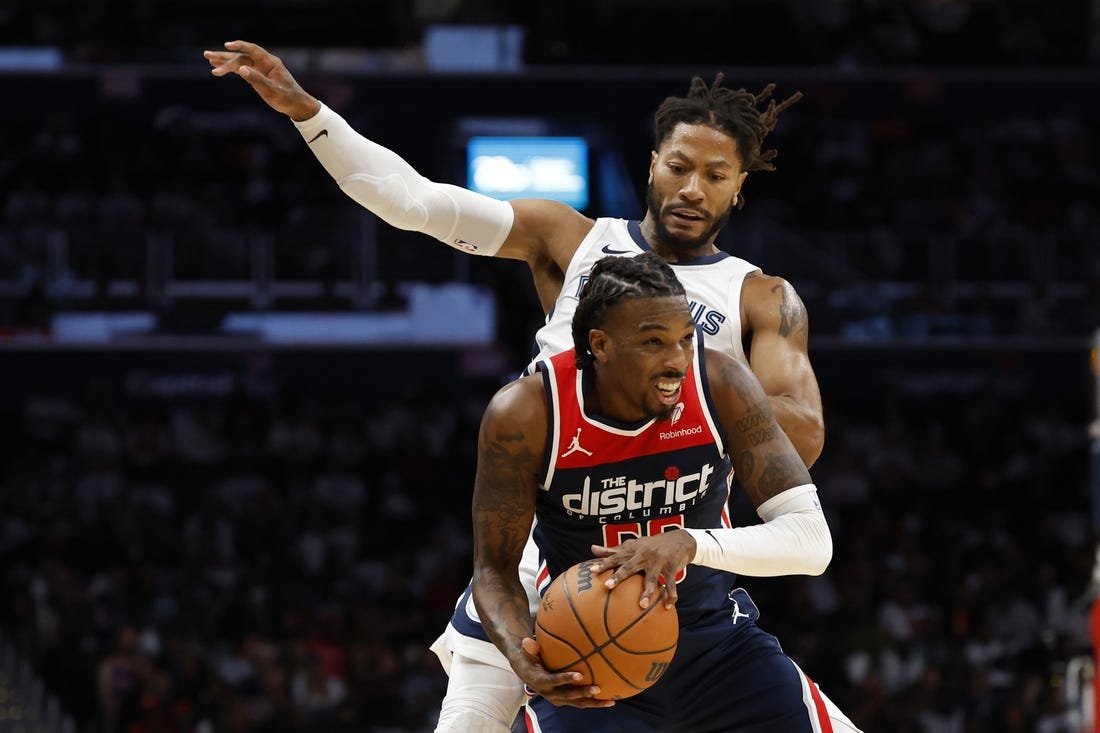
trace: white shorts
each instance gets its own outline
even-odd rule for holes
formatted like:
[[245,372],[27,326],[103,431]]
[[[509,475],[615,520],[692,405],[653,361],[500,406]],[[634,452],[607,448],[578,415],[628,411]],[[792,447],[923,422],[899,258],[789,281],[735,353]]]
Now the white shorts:
[[[480,662],[510,670],[510,664],[485,633],[473,601],[471,587],[469,584],[458,600],[452,617],[445,630],[433,643],[430,648],[439,658],[444,669],[449,673],[452,655],[457,653]],[[538,549],[531,534],[529,535],[518,569],[520,580],[527,594],[532,620],[536,614],[541,598],[541,585],[548,584],[548,575],[540,562]]]

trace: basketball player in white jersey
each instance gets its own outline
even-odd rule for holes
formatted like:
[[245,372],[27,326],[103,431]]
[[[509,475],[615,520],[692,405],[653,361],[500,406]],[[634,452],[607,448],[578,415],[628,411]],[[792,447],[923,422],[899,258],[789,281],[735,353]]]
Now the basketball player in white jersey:
[[[650,249],[669,262],[684,285],[694,318],[706,334],[708,345],[749,364],[769,398],[776,419],[808,467],[821,455],[824,433],[820,395],[807,352],[808,326],[806,311],[795,290],[782,278],[764,275],[756,266],[718,250],[713,241],[733,210],[745,203],[740,191],[750,171],[772,170],[776,151],[763,149],[764,138],[775,126],[778,114],[799,98],[798,94],[777,105],[768,86],[760,95],[721,86],[721,76],[710,86],[696,77],[686,97],[669,97],[657,109],[647,194],[647,213],[641,222],[588,217],[562,203],[537,198],[503,202],[455,186],[427,180],[393,152],[365,138],[296,82],[279,58],[254,43],[231,40],[224,51],[205,51],[215,76],[240,75],[270,107],[290,117],[319,161],[348,196],[396,228],[423,232],[456,249],[473,254],[527,261],[548,322],[536,335],[536,360],[572,347],[570,324],[581,286],[595,261],[607,255],[632,255]],[[482,632],[467,591],[446,631],[433,647],[451,676],[437,731],[506,731],[524,701],[523,690],[508,664]],[[529,571],[524,578],[534,609],[538,597]]]

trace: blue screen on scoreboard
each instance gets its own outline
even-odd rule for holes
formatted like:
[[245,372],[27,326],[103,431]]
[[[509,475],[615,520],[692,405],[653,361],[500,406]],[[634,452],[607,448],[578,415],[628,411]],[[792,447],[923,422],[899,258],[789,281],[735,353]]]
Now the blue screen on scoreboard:
[[589,194],[588,143],[583,137],[504,136],[476,136],[469,139],[467,145],[467,188],[501,200],[524,198],[544,198],[560,201],[580,210],[588,206]]

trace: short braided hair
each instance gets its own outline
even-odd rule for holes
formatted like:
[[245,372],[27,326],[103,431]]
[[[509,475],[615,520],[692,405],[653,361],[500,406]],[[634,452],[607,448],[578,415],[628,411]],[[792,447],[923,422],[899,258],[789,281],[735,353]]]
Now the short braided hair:
[[667,262],[653,251],[647,251],[632,257],[611,256],[602,258],[596,262],[579,296],[579,302],[572,321],[572,330],[577,368],[582,369],[594,363],[594,357],[589,349],[589,331],[600,327],[609,308],[626,298],[652,298],[686,296],[684,288]]
[[[742,89],[731,89],[723,86],[724,74],[718,73],[710,86],[700,76],[693,77],[687,97],[667,97],[655,112],[655,149],[659,149],[677,124],[705,125],[727,134],[736,141],[744,172],[776,169],[772,161],[777,155],[777,149],[763,149],[764,139],[776,126],[779,114],[803,97],[801,92],[796,92],[779,104],[771,97],[776,84],[769,84],[757,95]],[[743,197],[739,196],[737,206],[742,207],[744,203]],[[766,101],[766,108],[759,108]]]

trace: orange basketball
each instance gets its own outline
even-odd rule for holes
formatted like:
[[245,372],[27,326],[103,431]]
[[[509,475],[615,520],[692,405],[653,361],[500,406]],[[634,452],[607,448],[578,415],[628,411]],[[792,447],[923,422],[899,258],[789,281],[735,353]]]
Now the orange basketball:
[[655,683],[669,666],[677,647],[679,627],[675,607],[665,608],[665,590],[662,585],[647,609],[637,604],[643,591],[643,575],[634,574],[609,591],[603,584],[614,570],[607,569],[595,575],[589,570],[594,561],[589,560],[573,566],[555,579],[544,594],[536,616],[536,638],[540,645],[542,662],[551,672],[576,671],[584,675],[581,683],[600,686],[600,699],[622,699],[638,694]]

